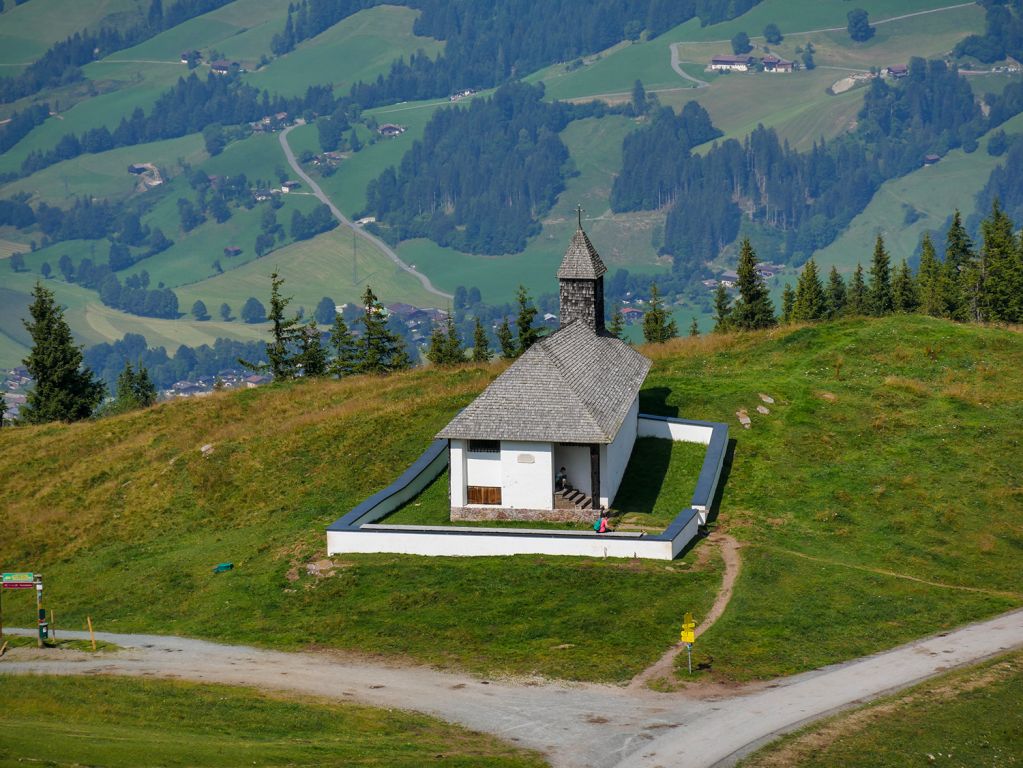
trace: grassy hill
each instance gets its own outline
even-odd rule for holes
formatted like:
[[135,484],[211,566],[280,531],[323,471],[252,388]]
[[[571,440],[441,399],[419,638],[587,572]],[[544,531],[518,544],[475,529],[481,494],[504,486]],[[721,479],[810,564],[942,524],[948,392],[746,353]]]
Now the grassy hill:
[[[0,431],[0,450],[12,458],[0,481],[0,559],[11,568],[46,572],[49,601],[70,628],[90,614],[102,629],[171,632],[290,648],[316,643],[485,673],[531,673],[575,679],[627,681],[675,641],[682,611],[705,615],[721,580],[721,560],[705,541],[674,563],[539,557],[433,559],[391,555],[337,556],[325,578],[307,573],[306,564],[324,559],[324,526],[399,474],[457,410],[468,403],[502,368],[498,364],[449,370],[426,369],[387,377],[298,383],[163,404],[144,412],[88,423]],[[1018,331],[953,324],[911,316],[800,327],[748,335],[704,337],[643,350],[656,360],[641,397],[643,411],[729,422],[736,445],[715,524],[741,540],[743,569],[725,616],[699,641],[693,657],[704,675],[735,681],[791,673],[854,657],[1023,604],[1016,565],[1023,549],[1023,476],[1017,460],[1023,349]],[[16,596],[4,607],[9,620],[32,613],[29,600]],[[752,430],[740,429],[733,414],[744,407],[754,416]],[[761,392],[775,399],[767,416],[754,412]],[[216,576],[209,569],[223,560],[235,563],[234,571]]]

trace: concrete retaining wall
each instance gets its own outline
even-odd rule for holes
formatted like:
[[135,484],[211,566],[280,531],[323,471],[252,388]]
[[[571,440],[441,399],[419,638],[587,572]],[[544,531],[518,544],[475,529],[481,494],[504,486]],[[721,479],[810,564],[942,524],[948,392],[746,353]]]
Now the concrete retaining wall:
[[624,532],[601,534],[579,531],[511,529],[441,526],[416,526],[375,524],[381,519],[417,495],[444,470],[449,461],[447,441],[435,440],[419,459],[390,486],[367,499],[327,528],[327,555],[352,552],[371,553],[397,553],[430,556],[488,556],[526,554],[635,558],[673,560],[698,534],[699,526],[704,524],[716,491],[727,446],[727,426],[719,423],[689,421],[641,414],[638,423],[638,435],[705,444],[708,449],[691,505],[684,507],[664,532],[658,535]]

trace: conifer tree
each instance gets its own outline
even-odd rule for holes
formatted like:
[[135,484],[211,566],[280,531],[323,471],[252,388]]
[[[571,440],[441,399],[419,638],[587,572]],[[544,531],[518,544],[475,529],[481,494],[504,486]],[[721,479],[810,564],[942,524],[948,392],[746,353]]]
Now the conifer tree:
[[699,325],[695,316],[692,319],[689,329],[689,337],[696,337],[700,335]]
[[328,375],[328,365],[327,352],[323,345],[321,334],[315,319],[300,328],[298,361],[302,368],[303,376],[308,377],[321,377]]
[[714,298],[715,318],[714,332],[724,332],[730,329],[731,315],[731,301],[726,288],[723,283],[719,282]]
[[904,258],[895,272],[892,283],[894,308],[896,312],[908,313],[915,312],[919,305],[919,300],[916,281],[905,259]]
[[825,318],[828,311],[828,300],[815,263],[814,259],[810,258],[804,266],[797,285],[795,302],[792,312],[792,319],[796,321],[817,321]]
[[868,305],[869,313],[875,316],[882,316],[890,314],[894,311],[894,298],[892,289],[890,259],[884,244],[883,236],[878,234],[875,245],[870,272],[870,280],[868,292]]
[[645,341],[649,343],[661,343],[678,336],[677,326],[670,314],[664,307],[656,283],[652,283],[649,304],[643,318],[643,333]]
[[341,313],[337,313],[330,331],[329,345],[334,355],[328,364],[327,370],[330,375],[340,378],[356,373],[359,369],[358,345],[347,326]]
[[921,254],[917,277],[919,308],[922,313],[935,317],[950,316],[950,308],[947,303],[947,290],[946,285],[948,279],[942,264],[937,260],[936,253],[929,234],[925,233],[921,243]]
[[439,324],[435,325],[431,335],[429,347],[426,356],[429,361],[436,365],[454,365],[464,362],[464,351],[461,340],[454,322],[453,316],[449,314],[443,327]]
[[499,326],[496,333],[498,342],[501,349],[501,356],[505,359],[514,359],[517,355],[517,350],[507,317],[505,317]]
[[607,330],[613,336],[619,339],[623,339],[624,330],[625,324],[624,317],[618,305],[616,305],[612,314],[610,323]]
[[133,368],[130,362],[126,361],[125,366],[116,382],[115,399],[111,407],[104,406],[103,414],[123,413],[128,411],[151,406],[157,401],[157,391],[146,369],[140,362],[137,371]]
[[402,338],[388,328],[384,308],[368,284],[362,298],[363,306],[363,314],[359,321],[363,326],[361,335],[358,341],[358,373],[384,373],[408,368],[411,364]]
[[781,323],[788,323],[792,321],[796,295],[790,284],[786,281],[782,295],[782,304]]
[[488,362],[491,357],[491,352],[487,335],[483,325],[478,315],[475,320],[473,339],[473,347],[472,360],[475,362]]
[[945,260],[943,265],[945,294],[943,300],[948,309],[949,316],[956,320],[965,321],[975,318],[975,307],[971,306],[970,289],[973,268],[977,261],[972,242],[962,223],[960,212],[956,208],[952,223],[946,235],[946,245]]
[[6,400],[2,393],[0,393],[0,428],[3,428],[5,422],[7,410],[7,405]]
[[982,239],[981,260],[985,272],[980,299],[981,310],[984,320],[992,322],[1016,323],[1023,320],[1023,267],[1012,221],[995,199],[990,216],[981,223]]
[[868,306],[868,297],[867,290],[864,279],[864,272],[861,264],[858,263],[850,283],[847,295],[847,301],[846,306],[847,314],[854,316],[861,316],[867,314]]
[[532,302],[524,286],[520,285],[517,293],[518,312],[516,323],[518,341],[516,357],[522,354],[540,339],[540,331],[533,324],[538,311]]
[[94,378],[91,369],[82,366],[82,349],[74,344],[69,326],[64,319],[64,310],[55,303],[54,294],[37,282],[32,293],[33,301],[29,308],[32,321],[22,320],[32,339],[32,347],[29,355],[23,362],[34,382],[21,413],[21,419],[30,424],[36,424],[59,420],[74,421],[89,418],[102,400],[106,391],[104,384]]
[[734,327],[743,330],[749,330],[772,327],[778,323],[774,313],[774,307],[763,279],[756,268],[758,260],[748,238],[744,238],[740,248],[740,255],[737,270],[737,283],[739,295],[731,314],[731,322]]
[[832,319],[839,317],[844,313],[846,306],[846,286],[842,277],[835,266],[832,266],[829,276],[827,292],[828,317]]

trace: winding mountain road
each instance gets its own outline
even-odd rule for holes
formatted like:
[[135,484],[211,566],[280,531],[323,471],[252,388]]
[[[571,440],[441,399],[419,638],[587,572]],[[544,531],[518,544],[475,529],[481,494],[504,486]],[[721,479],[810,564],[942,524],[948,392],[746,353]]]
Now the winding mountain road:
[[[98,638],[123,646],[124,650],[98,655],[76,654],[70,659],[35,659],[33,649],[16,648],[0,661],[0,674],[103,674],[156,677],[252,686],[423,712],[544,752],[557,768],[650,768],[680,764],[694,768],[729,765],[772,738],[825,715],[899,689],[955,667],[972,663],[1023,645],[1023,609],[847,663],[747,688],[729,696],[701,699],[685,693],[663,694],[648,690],[596,685],[482,680],[473,676],[418,667],[392,666],[341,653],[288,653],[174,637],[97,633]],[[61,637],[86,637],[86,633],[61,631]]]
[[453,296],[434,287],[428,277],[418,271],[403,261],[389,245],[371,233],[356,225],[342,213],[320,187],[302,168],[298,162],[287,140],[287,135],[297,126],[293,125],[284,129],[279,135],[279,140],[288,162],[293,170],[309,187],[315,196],[328,207],[336,219],[343,225],[349,228],[358,236],[370,243],[383,252],[401,269],[418,279],[425,290],[446,300],[452,300]]

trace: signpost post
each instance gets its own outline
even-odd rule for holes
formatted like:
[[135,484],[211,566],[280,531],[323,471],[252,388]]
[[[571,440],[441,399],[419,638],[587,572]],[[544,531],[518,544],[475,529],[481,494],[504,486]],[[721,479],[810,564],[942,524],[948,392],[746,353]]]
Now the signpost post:
[[41,648],[43,644],[43,634],[45,630],[45,619],[42,607],[42,574],[27,572],[5,572],[0,575],[0,639],[3,635],[2,612],[2,595],[4,590],[11,589],[35,589],[37,597],[37,610],[39,614],[39,637],[38,644]]
[[680,641],[686,645],[688,665],[688,672],[692,675],[692,658],[691,653],[692,647],[695,642],[695,622],[691,612],[686,612],[685,614],[680,637]]

